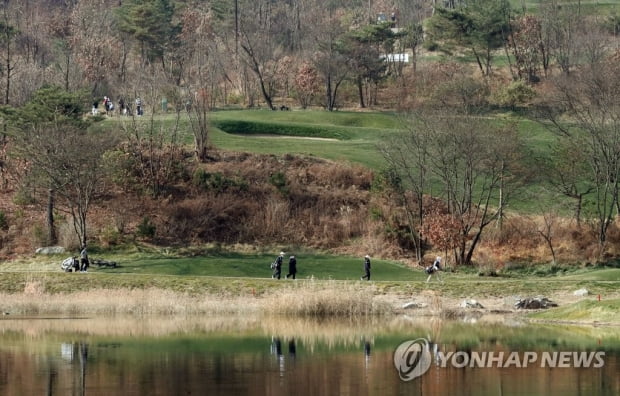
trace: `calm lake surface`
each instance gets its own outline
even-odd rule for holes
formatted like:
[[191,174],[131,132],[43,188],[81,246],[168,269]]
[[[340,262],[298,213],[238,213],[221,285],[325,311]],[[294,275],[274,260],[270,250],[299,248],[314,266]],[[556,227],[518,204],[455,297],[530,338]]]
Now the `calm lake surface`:
[[[576,327],[528,324],[516,318],[494,318],[474,321],[449,321],[433,318],[392,317],[358,321],[293,319],[266,317],[191,317],[33,318],[4,316],[0,320],[0,396],[56,395],[297,395],[620,395],[620,329],[616,327]],[[428,349],[415,349],[419,354],[402,354],[402,346],[413,340],[421,340]],[[422,372],[424,362],[430,363],[427,370],[414,377],[409,369],[415,366]]]

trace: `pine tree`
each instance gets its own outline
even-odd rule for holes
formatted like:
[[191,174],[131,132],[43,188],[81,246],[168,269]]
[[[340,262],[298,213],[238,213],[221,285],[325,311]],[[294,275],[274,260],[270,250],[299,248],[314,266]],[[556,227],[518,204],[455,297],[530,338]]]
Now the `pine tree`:
[[117,16],[118,26],[120,31],[129,35],[139,42],[140,42],[143,61],[152,62],[163,58],[167,49],[175,45],[177,36],[180,30],[179,25],[174,23],[173,19],[175,10],[173,4],[168,0],[130,0],[117,9]]

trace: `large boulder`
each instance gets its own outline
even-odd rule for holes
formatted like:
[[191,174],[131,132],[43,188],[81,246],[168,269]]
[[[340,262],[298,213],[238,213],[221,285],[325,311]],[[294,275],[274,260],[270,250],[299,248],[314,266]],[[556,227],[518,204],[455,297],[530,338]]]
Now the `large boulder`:
[[408,303],[404,303],[401,307],[403,309],[413,309],[422,308],[426,307],[426,304],[422,303],[410,302],[406,302]]
[[35,253],[38,254],[42,254],[46,255],[53,254],[60,254],[65,253],[65,248],[61,246],[50,246],[46,247],[40,247],[36,249]]
[[460,305],[461,308],[478,308],[480,309],[485,308],[479,302],[474,299],[466,299],[462,301]]
[[558,304],[545,297],[537,296],[538,297],[530,298],[518,299],[515,304],[515,308],[522,309],[545,309],[551,307],[557,307]]
[[574,296],[578,296],[581,297],[589,295],[589,291],[587,289],[583,288],[575,291],[573,293]]

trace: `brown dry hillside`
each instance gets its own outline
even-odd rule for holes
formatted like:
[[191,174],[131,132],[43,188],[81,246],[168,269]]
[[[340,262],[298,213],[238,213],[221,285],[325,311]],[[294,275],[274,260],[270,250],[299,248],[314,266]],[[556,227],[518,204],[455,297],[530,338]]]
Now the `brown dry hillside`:
[[[332,248],[340,246],[350,239],[362,236],[367,232],[372,173],[360,167],[338,164],[314,158],[218,152],[212,156],[212,161],[197,168],[189,161],[184,174],[189,176],[177,180],[158,197],[108,183],[106,191],[94,204],[89,212],[89,239],[98,244],[108,246],[131,240],[137,236],[156,244],[167,245],[182,245],[212,243],[244,243],[261,244],[280,243],[321,248]],[[10,189],[2,193],[1,211],[6,214],[7,229],[2,231],[1,253],[3,257],[32,252],[45,242],[45,192],[33,192],[31,202],[23,204],[17,191]],[[68,214],[59,212],[57,216],[60,244],[70,248],[78,243],[73,240]],[[139,227],[146,222],[155,228],[152,236]]]

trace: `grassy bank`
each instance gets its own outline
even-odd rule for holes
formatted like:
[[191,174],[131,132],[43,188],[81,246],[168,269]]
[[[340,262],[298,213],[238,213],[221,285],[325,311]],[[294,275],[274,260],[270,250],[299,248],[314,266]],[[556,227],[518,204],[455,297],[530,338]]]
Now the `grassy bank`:
[[[276,280],[261,278],[195,276],[144,274],[117,274],[94,270],[88,273],[9,272],[0,274],[0,311],[15,315],[56,314],[63,315],[110,314],[162,314],[173,315],[263,313],[291,316],[331,317],[350,317],[388,315],[397,311],[404,301],[424,301],[442,306],[441,300],[459,301],[465,298],[505,301],[508,309],[514,298],[541,295],[548,296],[562,306],[575,300],[564,296],[572,296],[572,291],[585,286],[594,295],[601,294],[604,298],[618,298],[618,281],[608,281],[563,279],[562,277],[541,279],[512,279],[482,278],[467,274],[447,274],[443,283],[436,282],[388,280],[367,282],[363,281],[303,279],[297,280]],[[578,314],[580,310],[591,311],[590,305],[576,306],[570,311],[548,311],[552,319],[583,320]],[[594,320],[607,321],[620,310],[617,299],[612,305],[605,305],[605,316]]]
[[[198,252],[146,249],[111,252],[98,251],[93,247],[92,258],[104,257],[120,264],[115,268],[92,266],[88,273],[65,273],[60,270],[60,263],[65,256],[38,256],[0,263],[0,311],[12,314],[192,314],[265,313],[291,316],[344,317],[384,315],[397,311],[403,301],[419,301],[424,298],[432,305],[437,298],[459,303],[464,298],[505,300],[507,309],[515,298],[543,295],[553,299],[561,306],[574,302],[573,291],[586,287],[593,296],[601,295],[603,300],[619,298],[620,268],[590,267],[550,273],[546,276],[514,268],[509,275],[498,277],[480,277],[475,270],[462,268],[455,272],[443,272],[443,282],[433,281],[426,284],[426,275],[421,268],[412,268],[390,260],[373,260],[372,282],[360,281],[362,263],[360,258],[308,252],[298,253],[298,279],[272,279],[269,264],[274,258],[272,254],[257,252],[202,251]],[[558,311],[557,318],[573,319],[580,309],[578,305],[573,312]],[[607,312],[620,312],[617,301],[608,307]],[[281,274],[286,274],[288,269],[285,261]]]
[[573,322],[594,324],[595,323],[607,323],[620,325],[620,299],[603,299],[599,301],[598,298],[593,297],[575,303],[541,312],[537,312],[530,315],[531,319],[555,322]]
[[[173,252],[165,249],[147,249],[112,252],[97,251],[93,249],[91,253],[91,259],[104,258],[109,261],[116,261],[119,265],[115,268],[98,268],[92,265],[90,269],[98,274],[117,274],[121,280],[127,275],[144,275],[148,276],[167,275],[174,275],[190,277],[222,277],[270,279],[272,274],[270,265],[275,259],[275,253],[250,252],[244,253],[231,251],[205,250],[198,252],[177,250]],[[282,271],[282,279],[288,272],[288,260],[291,253],[297,257],[297,278],[302,279],[333,280],[357,280],[364,274],[362,257],[339,256],[312,252],[296,251],[285,255]],[[407,281],[420,281],[426,278],[420,268],[412,269],[397,261],[372,259],[372,279],[382,281],[396,280]],[[60,272],[60,262],[70,255],[40,256],[13,261],[0,264],[0,272]]]

